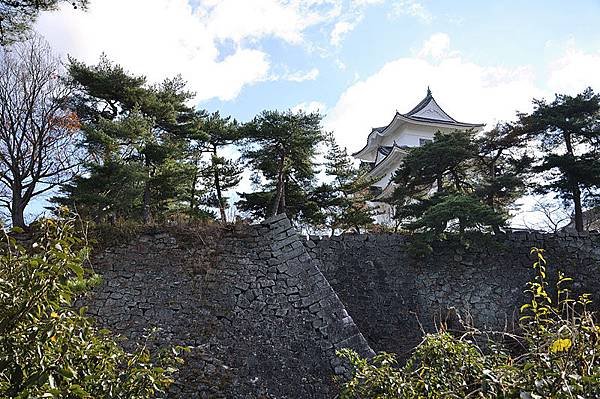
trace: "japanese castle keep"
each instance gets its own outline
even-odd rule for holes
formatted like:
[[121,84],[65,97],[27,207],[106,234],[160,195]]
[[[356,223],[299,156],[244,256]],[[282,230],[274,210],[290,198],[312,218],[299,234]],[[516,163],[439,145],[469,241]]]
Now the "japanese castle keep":
[[372,129],[368,136],[366,145],[359,151],[352,155],[356,158],[371,165],[371,169],[367,175],[375,181],[374,188],[378,193],[377,199],[390,197],[394,189],[394,183],[390,181],[392,176],[397,169],[407,153],[406,147],[420,146],[432,140],[436,132],[446,133],[457,130],[471,129],[476,132],[482,131],[484,124],[467,123],[459,122],[447,114],[437,103],[428,87],[427,96],[406,114],[396,113],[388,125]]

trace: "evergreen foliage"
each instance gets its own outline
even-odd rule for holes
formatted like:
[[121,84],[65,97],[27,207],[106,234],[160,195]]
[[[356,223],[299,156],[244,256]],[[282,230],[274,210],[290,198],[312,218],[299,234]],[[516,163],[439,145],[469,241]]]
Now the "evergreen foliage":
[[74,219],[65,218],[56,220],[47,219],[36,222],[39,229],[30,248],[25,247],[7,235],[0,254],[0,397],[23,398],[152,398],[161,393],[172,383],[176,365],[180,362],[178,354],[181,348],[174,348],[174,352],[152,355],[144,345],[132,352],[126,352],[116,342],[116,337],[106,330],[100,330],[85,316],[83,308],[78,310],[74,307],[74,301],[92,286],[99,282],[99,278],[84,268],[88,253],[83,241],[75,236]]
[[533,171],[538,175],[531,181],[537,193],[555,192],[565,203],[571,203],[574,210],[574,218],[576,230],[581,232],[584,228],[583,219],[583,208],[595,206],[598,202],[598,190],[600,183],[600,97],[589,88],[575,96],[557,95],[551,103],[541,100],[533,100],[534,110],[531,114],[519,114],[519,123],[513,128],[517,133],[528,139],[533,146],[538,142],[544,152],[533,161]]
[[501,213],[509,209],[517,198],[524,193],[525,180],[530,173],[531,158],[525,151],[527,143],[518,132],[513,129],[513,125],[505,123],[496,125],[493,129],[485,132],[474,139],[478,149],[478,155],[476,161],[477,177],[475,193],[483,202],[496,211]]
[[509,148],[511,141],[502,142],[500,133],[494,131],[476,140],[473,133],[469,131],[456,131],[449,133],[436,133],[434,141],[420,147],[408,148],[408,153],[394,176],[394,181],[397,185],[391,203],[396,206],[396,217],[403,222],[403,227],[411,231],[422,232],[438,236],[448,230],[462,233],[467,229],[480,229],[491,228],[496,230],[506,222],[506,207],[515,197],[521,181],[515,167],[507,167],[512,164],[503,157],[503,152],[499,143]]
[[242,135],[246,143],[242,150],[243,157],[254,170],[254,182],[258,190],[252,193],[241,194],[241,200],[237,203],[241,210],[250,212],[256,217],[266,217],[285,212],[292,219],[308,221],[315,221],[318,217],[319,206],[310,197],[316,173],[315,156],[317,152],[317,145],[322,141],[324,136],[321,126],[321,116],[317,113],[264,111],[242,127]]
[[315,188],[312,196],[319,205],[323,224],[334,234],[336,230],[347,231],[352,228],[357,232],[372,226],[374,211],[366,202],[374,198],[370,188],[373,182],[365,177],[363,173],[355,166],[353,160],[348,154],[346,148],[340,147],[335,140],[333,134],[328,134],[326,139],[329,149],[325,156],[325,173],[332,180],[328,183],[324,183]]
[[113,221],[120,217],[140,219],[145,223],[182,208],[186,200],[190,180],[193,175],[189,164],[181,162],[190,139],[203,140],[207,137],[201,131],[201,115],[185,104],[193,95],[185,90],[185,84],[180,77],[169,79],[158,85],[148,86],[144,77],[129,74],[103,57],[97,66],[89,66],[72,59],[69,68],[70,74],[78,89],[73,101],[83,125],[84,140],[83,145],[89,154],[88,173],[79,177],[63,189],[64,197],[54,199],[59,203],[75,207],[84,216],[97,221]]
[[28,38],[32,27],[36,20],[40,12],[56,10],[61,3],[69,3],[75,8],[86,8],[89,0],[0,0],[0,45],[4,46]]

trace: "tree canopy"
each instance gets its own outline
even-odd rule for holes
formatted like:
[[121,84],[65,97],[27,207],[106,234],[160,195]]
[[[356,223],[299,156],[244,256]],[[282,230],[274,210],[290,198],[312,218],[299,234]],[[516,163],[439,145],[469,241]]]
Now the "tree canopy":
[[[241,180],[243,170],[241,161],[227,158],[222,153],[226,148],[237,142],[240,138],[239,125],[229,117],[224,118],[216,111],[203,119],[202,130],[208,137],[205,142],[197,146],[192,146],[191,153],[195,167],[199,169],[199,175],[204,186],[208,191],[207,205],[217,207],[219,211],[221,222],[227,222],[226,209],[228,205],[228,199],[224,193],[236,187]],[[208,153],[209,159],[200,164],[200,160],[203,153]]]
[[598,204],[598,190],[600,184],[600,96],[589,88],[576,96],[564,95],[556,95],[555,99],[549,103],[544,100],[534,100],[534,111],[530,114],[520,114],[518,123],[514,127],[515,131],[527,138],[531,146],[536,146],[542,150],[533,161],[533,170],[538,175],[531,181],[537,193],[555,192],[563,201],[573,204],[575,227],[577,231],[583,231],[583,207],[592,207]]
[[293,218],[301,217],[310,220],[318,210],[318,206],[309,200],[308,195],[312,188],[316,173],[315,157],[317,152],[317,145],[324,139],[321,124],[322,117],[317,113],[265,111],[243,126],[242,134],[247,145],[242,148],[243,159],[254,169],[254,181],[258,190],[253,193],[241,194],[242,199],[238,203],[240,209],[250,212],[256,216],[263,217],[284,213]]
[[499,201],[493,201],[498,197],[515,197],[511,194],[516,189],[517,185],[502,182],[509,178],[498,165],[501,155],[491,159],[485,145],[490,144],[491,136],[484,137],[477,141],[471,131],[455,131],[450,133],[437,132],[433,141],[420,147],[406,148],[407,154],[394,177],[396,188],[391,203],[396,206],[396,218],[403,220],[403,227],[412,231],[430,232],[439,235],[448,229],[463,232],[467,229],[497,228],[506,222],[506,214],[504,208]]
[[88,4],[88,0],[0,0],[0,45],[4,46],[26,39],[31,32],[31,28],[38,16],[40,12],[56,10],[62,4],[68,3],[75,8],[85,9]]
[[156,216],[184,202],[190,176],[188,164],[177,161],[182,158],[189,139],[202,140],[207,137],[201,130],[201,114],[185,104],[193,95],[185,89],[185,82],[179,77],[168,79],[157,85],[147,85],[144,77],[129,74],[120,67],[103,57],[97,66],[88,66],[72,59],[69,68],[70,74],[78,90],[73,101],[81,120],[84,139],[82,144],[89,154],[88,174],[80,176],[64,189],[66,196],[56,200],[61,203],[76,206],[79,211],[95,219],[115,218],[121,216],[140,218],[146,223]]

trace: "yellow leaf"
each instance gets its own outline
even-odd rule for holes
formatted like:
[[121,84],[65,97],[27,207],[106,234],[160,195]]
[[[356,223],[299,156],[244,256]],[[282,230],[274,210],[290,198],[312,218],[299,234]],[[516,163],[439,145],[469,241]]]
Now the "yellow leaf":
[[566,338],[564,339],[558,339],[554,341],[550,347],[550,351],[554,353],[559,352],[568,351],[572,345],[572,341],[570,339]]
[[58,313],[57,313],[53,311],[54,312],[51,312],[50,316],[53,318],[57,318],[59,317]]

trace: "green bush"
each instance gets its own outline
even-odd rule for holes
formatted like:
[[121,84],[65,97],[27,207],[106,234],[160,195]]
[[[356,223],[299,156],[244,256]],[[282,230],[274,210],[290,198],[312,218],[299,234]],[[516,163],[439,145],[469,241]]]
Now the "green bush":
[[427,335],[404,367],[399,367],[394,355],[383,353],[366,360],[347,348],[337,353],[349,362],[354,371],[352,378],[342,386],[341,398],[381,399],[400,398],[511,398],[530,399],[553,398],[599,398],[600,392],[600,327],[595,324],[594,316],[588,308],[591,301],[587,294],[572,299],[572,293],[566,286],[571,280],[560,272],[554,296],[547,291],[546,265],[543,250],[535,248],[531,251],[538,256],[534,266],[536,278],[528,284],[527,292],[530,296],[530,302],[521,306],[520,335],[510,335],[519,341],[522,349],[516,354],[500,342],[489,342],[484,351],[476,344],[486,338],[473,333],[455,337],[445,332]]
[[141,346],[132,353],[126,352],[118,345],[109,331],[98,329],[84,314],[84,309],[73,308],[74,300],[99,281],[99,277],[90,273],[84,267],[88,252],[82,241],[74,236],[74,222],[65,218],[57,220],[46,219],[39,223],[39,233],[26,246],[7,236],[0,255],[0,397],[29,398],[148,398],[164,392],[171,382],[175,367],[181,360],[178,356],[180,347],[153,357],[145,346]]

